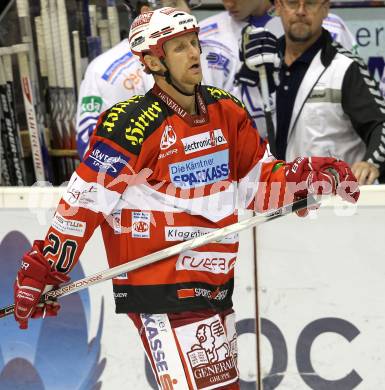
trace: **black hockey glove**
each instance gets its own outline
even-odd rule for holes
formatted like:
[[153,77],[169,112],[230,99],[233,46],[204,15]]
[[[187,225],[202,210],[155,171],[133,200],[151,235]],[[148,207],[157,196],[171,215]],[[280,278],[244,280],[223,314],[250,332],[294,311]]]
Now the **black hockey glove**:
[[242,65],[235,77],[236,84],[242,83],[251,86],[259,86],[259,80],[258,67],[264,65],[267,73],[270,93],[273,92],[278,84],[278,72],[280,64],[280,59],[278,55],[277,43],[277,39],[274,35],[264,28],[256,27],[252,25],[246,25],[242,31],[242,38],[239,55]]

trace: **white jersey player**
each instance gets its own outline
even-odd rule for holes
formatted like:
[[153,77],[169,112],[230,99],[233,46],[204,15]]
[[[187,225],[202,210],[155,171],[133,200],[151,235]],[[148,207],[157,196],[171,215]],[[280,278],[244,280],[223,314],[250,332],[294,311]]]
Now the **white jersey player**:
[[[253,119],[262,136],[266,136],[266,127],[260,94],[257,87],[251,87],[244,84],[234,85],[234,79],[241,66],[241,62],[239,58],[239,43],[243,27],[249,23],[257,27],[264,27],[279,38],[284,33],[280,18],[274,15],[274,11],[269,0],[223,0],[226,11],[220,13],[205,19],[199,23],[200,27],[200,38],[202,50],[202,62],[204,83],[227,90],[242,100]],[[356,52],[357,45],[353,36],[341,18],[330,13],[323,23],[323,27],[329,31],[334,39],[340,43],[347,49]]]

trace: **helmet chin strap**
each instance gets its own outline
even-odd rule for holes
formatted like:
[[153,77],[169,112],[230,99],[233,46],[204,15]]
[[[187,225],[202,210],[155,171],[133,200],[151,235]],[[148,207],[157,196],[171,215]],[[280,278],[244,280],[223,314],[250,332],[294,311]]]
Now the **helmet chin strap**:
[[173,83],[171,76],[171,74],[163,58],[162,57],[161,62],[166,69],[167,70],[163,73],[159,72],[153,72],[156,74],[162,77],[164,77],[167,82],[168,83],[175,89],[180,93],[185,96],[195,96],[195,87],[193,93],[188,93],[182,90]]

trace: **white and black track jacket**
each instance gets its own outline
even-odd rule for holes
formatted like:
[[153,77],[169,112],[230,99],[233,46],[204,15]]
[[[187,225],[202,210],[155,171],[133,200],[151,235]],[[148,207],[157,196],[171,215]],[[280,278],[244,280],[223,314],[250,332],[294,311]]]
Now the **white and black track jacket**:
[[299,156],[332,156],[342,159],[351,164],[355,162],[365,160],[374,164],[384,173],[385,169],[385,102],[378,87],[378,83],[370,76],[367,68],[362,59],[343,48],[339,43],[333,41],[329,33],[324,30],[326,37],[324,45],[314,58],[309,67],[301,84],[296,97],[287,139],[286,161],[290,161]]

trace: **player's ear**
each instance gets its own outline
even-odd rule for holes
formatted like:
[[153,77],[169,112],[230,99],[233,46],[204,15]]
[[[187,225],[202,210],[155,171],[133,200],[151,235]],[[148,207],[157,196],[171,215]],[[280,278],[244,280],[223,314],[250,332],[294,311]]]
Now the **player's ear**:
[[149,69],[153,72],[158,72],[162,70],[163,70],[163,66],[160,61],[159,58],[150,54],[146,54],[144,57],[144,61]]

